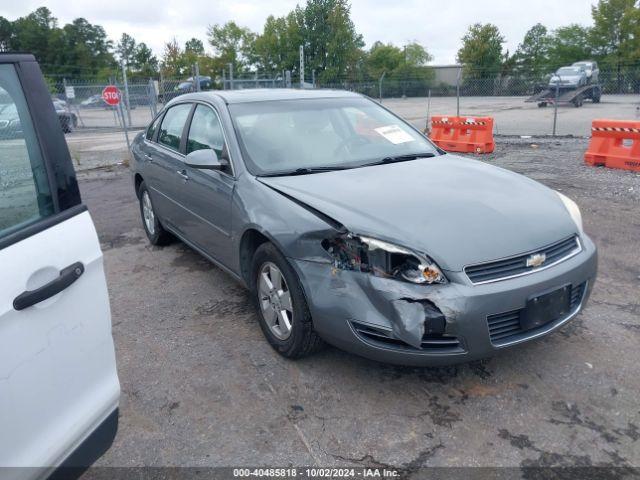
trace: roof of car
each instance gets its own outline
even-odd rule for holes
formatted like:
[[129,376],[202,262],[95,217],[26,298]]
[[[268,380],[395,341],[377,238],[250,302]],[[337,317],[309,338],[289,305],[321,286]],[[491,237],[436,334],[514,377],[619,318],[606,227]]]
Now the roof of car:
[[322,98],[355,98],[361,96],[355,93],[341,90],[317,89],[308,90],[284,88],[276,88],[268,89],[264,88],[262,89],[221,90],[193,93],[177,97],[184,100],[206,100],[214,96],[220,97],[228,104],[252,102]]

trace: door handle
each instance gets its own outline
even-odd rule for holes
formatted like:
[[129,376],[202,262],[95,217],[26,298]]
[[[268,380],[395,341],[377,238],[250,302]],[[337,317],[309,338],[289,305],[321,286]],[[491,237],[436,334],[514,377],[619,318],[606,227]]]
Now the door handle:
[[143,154],[146,159],[150,162],[153,162],[153,157],[150,155],[146,153]]
[[181,176],[185,181],[189,180],[189,177],[185,170],[181,170],[177,171],[177,174]]
[[29,290],[22,293],[15,298],[13,302],[14,309],[20,311],[45,300],[61,292],[75,282],[84,272],[84,265],[80,262],[76,262],[60,271],[59,277],[44,285],[34,290]]

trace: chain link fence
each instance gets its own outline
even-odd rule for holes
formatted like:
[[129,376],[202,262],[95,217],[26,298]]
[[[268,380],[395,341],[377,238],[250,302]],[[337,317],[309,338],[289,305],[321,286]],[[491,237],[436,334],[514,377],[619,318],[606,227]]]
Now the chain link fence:
[[[72,128],[79,131],[101,129],[141,129],[147,126],[156,113],[169,101],[183,94],[197,91],[260,88],[328,88],[354,91],[385,102],[407,119],[417,124],[423,124],[429,114],[426,97],[434,99],[432,113],[455,114],[457,109],[456,98],[461,98],[461,113],[471,115],[503,115],[510,110],[517,112],[523,109],[525,98],[548,88],[550,78],[519,75],[497,75],[492,78],[465,78],[463,73],[457,81],[443,82],[427,71],[421,71],[419,75],[389,76],[383,75],[379,78],[345,79],[338,81],[325,82],[311,74],[302,85],[297,74],[287,71],[272,73],[234,73],[230,67],[216,75],[201,75],[194,65],[194,75],[185,78],[160,75],[152,78],[128,78],[121,72],[115,78],[98,80],[94,79],[49,77],[47,81],[57,108],[67,108]],[[605,111],[591,110],[587,113],[575,114],[584,120],[579,128],[569,128],[566,133],[581,134],[594,115],[616,118],[637,118],[640,113],[636,108],[640,102],[640,68],[619,70],[604,70],[600,72],[599,81],[604,96],[603,103],[607,103],[607,95],[612,97],[610,104],[620,106],[618,114]],[[527,126],[532,120],[522,114],[509,117],[509,133],[530,134],[532,129]],[[122,95],[122,108],[109,106],[102,99],[102,90],[109,85],[117,86]],[[412,109],[392,99],[413,99],[405,104],[417,106]],[[551,133],[540,127],[533,133]]]
[[[426,97],[430,91],[432,96],[440,96],[445,97],[456,96],[458,87],[460,96],[484,96],[488,97],[507,96],[530,96],[547,88],[551,79],[551,75],[542,76],[512,75],[499,75],[483,78],[467,78],[462,74],[458,86],[455,81],[449,82],[443,82],[427,75],[413,76],[406,76],[399,78],[382,77],[378,79],[356,80],[346,78],[339,81],[319,82],[315,85],[321,88],[343,89],[364,94],[374,98]],[[611,70],[600,71],[599,80],[603,94],[640,94],[640,68],[636,69],[619,71]]]
[[[51,95],[57,110],[64,108],[73,116],[73,125],[74,129],[122,128],[126,126],[131,129],[142,128],[147,125],[158,109],[157,96],[153,79],[139,80],[125,83],[120,80],[98,80],[86,79],[48,78],[48,82]],[[102,98],[102,91],[109,85],[115,86],[121,91],[122,113],[118,107],[106,104]]]

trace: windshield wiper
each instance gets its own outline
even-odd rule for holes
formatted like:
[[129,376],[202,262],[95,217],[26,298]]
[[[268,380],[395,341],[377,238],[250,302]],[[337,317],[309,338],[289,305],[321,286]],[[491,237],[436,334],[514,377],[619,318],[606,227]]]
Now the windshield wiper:
[[304,175],[330,171],[345,170],[354,167],[338,166],[325,166],[323,167],[308,167],[298,168],[293,170],[287,171],[273,172],[260,175],[258,176],[262,177],[289,176],[300,175]]
[[407,154],[395,156],[384,157],[381,161],[383,163],[390,163],[406,161],[414,160],[420,158],[430,158],[435,156],[435,153],[431,152],[422,152],[424,153]]
[[379,160],[369,163],[360,166],[369,166],[394,163],[415,160],[421,158],[429,158],[437,156],[434,152],[423,152],[421,153],[417,153],[392,156],[385,157]]

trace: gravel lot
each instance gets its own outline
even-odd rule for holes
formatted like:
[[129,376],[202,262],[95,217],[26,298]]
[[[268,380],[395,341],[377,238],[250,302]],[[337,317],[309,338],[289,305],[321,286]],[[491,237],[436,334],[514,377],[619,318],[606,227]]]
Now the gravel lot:
[[482,362],[446,368],[414,369],[380,364],[329,348],[311,358],[293,362],[279,357],[264,340],[246,294],[230,277],[179,242],[163,248],[151,247],[144,236],[128,171],[123,166],[81,174],[81,189],[100,234],[110,290],[114,333],[122,391],[120,429],[114,445],[98,463],[103,466],[237,466],[338,465],[398,467],[409,477],[422,466],[567,466],[640,467],[640,350],[640,258],[638,254],[640,223],[640,174],[585,166],[582,161],[586,139],[545,140],[500,139],[496,152],[477,159],[525,174],[567,194],[581,205],[586,230],[600,248],[600,272],[589,306],[561,331]]

